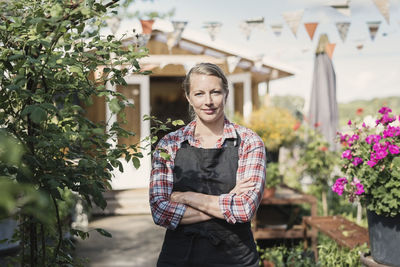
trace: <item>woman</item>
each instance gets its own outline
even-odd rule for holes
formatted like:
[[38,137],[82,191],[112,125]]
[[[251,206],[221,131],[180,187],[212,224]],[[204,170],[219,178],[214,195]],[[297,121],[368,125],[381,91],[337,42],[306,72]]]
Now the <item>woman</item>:
[[186,97],[196,118],[186,126],[165,136],[159,143],[154,153],[150,183],[150,204],[154,222],[159,225],[167,228],[163,246],[156,266],[231,266],[258,266],[258,255],[250,226],[250,222],[261,200],[265,181],[265,149],[261,138],[249,129],[230,122],[225,118],[224,109],[228,94],[227,80],[220,67],[209,63],[202,63],[193,67],[186,76],[183,84]]

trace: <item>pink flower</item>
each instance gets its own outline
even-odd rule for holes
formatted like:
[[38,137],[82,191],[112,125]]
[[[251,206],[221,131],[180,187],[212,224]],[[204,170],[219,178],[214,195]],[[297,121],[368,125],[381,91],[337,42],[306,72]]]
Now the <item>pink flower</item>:
[[352,126],[352,121],[350,119],[347,124],[350,126],[351,124]]
[[365,123],[363,121],[362,127],[365,128],[367,127]]
[[342,158],[346,158],[350,160],[352,159],[351,150],[347,150],[342,153]]
[[382,114],[386,114],[392,112],[392,110],[390,108],[386,107],[382,107],[378,112]]
[[368,144],[376,143],[378,142],[383,138],[379,135],[372,135],[374,134],[367,136],[365,140]]
[[389,149],[388,147],[390,153],[393,154],[398,154],[400,153],[400,149],[399,148],[397,145],[389,145]]
[[342,195],[345,188],[345,185],[348,183],[347,178],[343,177],[337,179],[334,184],[331,188],[333,192],[335,192],[340,196]]
[[384,159],[388,154],[389,153],[385,150],[380,150],[376,152],[375,155],[375,159]]
[[353,163],[354,166],[357,166],[363,162],[363,160],[361,158],[357,157],[355,157],[352,163]]
[[355,185],[357,190],[355,192],[356,195],[360,195],[364,193],[365,192],[362,184],[360,183],[356,183]]
[[369,160],[367,163],[371,168],[375,166],[378,162],[375,160]]

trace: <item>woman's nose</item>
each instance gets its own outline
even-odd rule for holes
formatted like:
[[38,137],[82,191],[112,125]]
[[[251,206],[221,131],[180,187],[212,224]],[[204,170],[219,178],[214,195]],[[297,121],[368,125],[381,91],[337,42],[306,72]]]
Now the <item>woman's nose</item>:
[[206,99],[206,104],[208,105],[212,105],[213,103],[213,99],[211,94],[207,94]]

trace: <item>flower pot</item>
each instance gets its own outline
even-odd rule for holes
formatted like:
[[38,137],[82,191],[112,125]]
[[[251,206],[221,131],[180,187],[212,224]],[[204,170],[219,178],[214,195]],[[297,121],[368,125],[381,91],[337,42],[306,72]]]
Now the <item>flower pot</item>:
[[275,267],[275,264],[271,261],[267,260],[263,260],[263,267]]
[[400,214],[394,217],[388,217],[376,214],[375,212],[367,210],[367,214],[369,235],[370,243],[371,255],[374,260],[379,263],[389,265],[389,266],[400,267]]
[[264,198],[271,198],[275,196],[276,188],[277,187],[273,187],[269,188],[264,188],[263,197]]

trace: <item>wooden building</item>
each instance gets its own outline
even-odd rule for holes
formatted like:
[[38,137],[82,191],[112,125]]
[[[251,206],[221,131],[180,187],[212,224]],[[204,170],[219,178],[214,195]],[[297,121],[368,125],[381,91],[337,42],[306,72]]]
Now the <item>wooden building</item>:
[[[290,71],[257,58],[242,53],[243,49],[235,49],[232,44],[225,44],[221,42],[213,42],[194,32],[185,31],[177,44],[168,50],[167,42],[169,33],[159,29],[152,31],[151,36],[146,46],[149,50],[149,56],[138,60],[143,70],[152,70],[152,75],[133,75],[126,77],[127,86],[116,86],[108,85],[108,89],[120,91],[127,96],[130,102],[135,103],[135,108],[131,108],[126,112],[128,123],[125,127],[138,135],[127,139],[120,139],[117,143],[126,143],[137,142],[150,134],[150,122],[142,120],[144,114],[153,115],[162,120],[170,119],[182,119],[186,123],[190,121],[188,113],[188,105],[182,87],[182,82],[189,69],[197,63],[204,62],[210,62],[219,65],[227,75],[230,91],[225,112],[230,116],[237,112],[243,115],[244,119],[248,118],[253,110],[261,105],[258,92],[259,83],[287,77],[294,74]],[[137,205],[137,201],[144,198],[147,204],[147,196],[151,164],[151,156],[144,152],[145,157],[141,161],[141,167],[137,170],[123,160],[124,168],[123,174],[116,170],[115,175],[112,181],[113,192],[110,192],[110,199],[119,194],[123,199],[131,198],[131,202],[136,204],[135,210],[123,208],[126,204],[109,204],[108,213],[123,213],[146,212],[149,207],[144,203]],[[118,119],[111,113],[103,101],[97,100],[92,106],[87,109],[89,118],[95,121],[108,119],[112,122]],[[138,40],[134,37],[123,40],[125,44],[132,43]],[[235,60],[235,64],[230,63]]]

